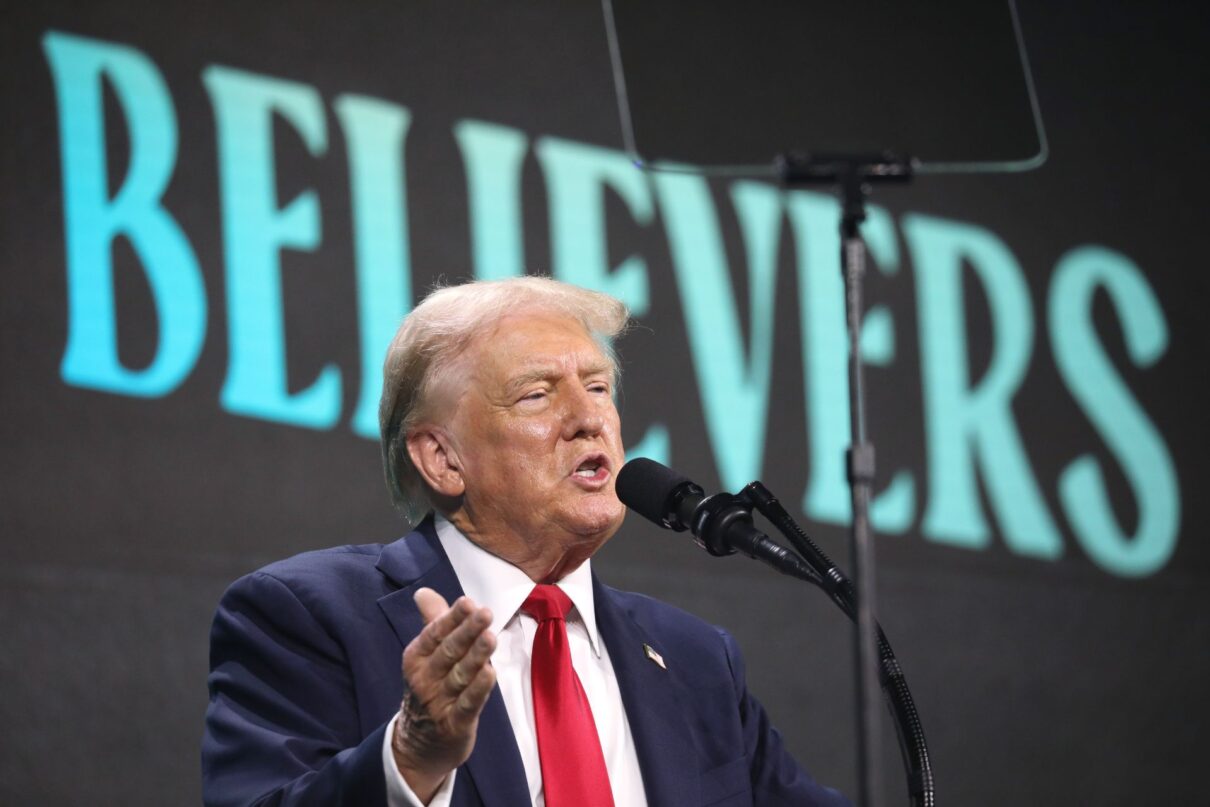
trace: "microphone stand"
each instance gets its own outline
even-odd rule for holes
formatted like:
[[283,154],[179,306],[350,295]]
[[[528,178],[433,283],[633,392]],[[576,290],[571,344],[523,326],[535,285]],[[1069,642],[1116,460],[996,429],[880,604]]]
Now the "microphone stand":
[[[723,493],[703,498],[701,488],[683,477],[664,501],[661,514],[647,516],[666,528],[691,531],[697,543],[712,556],[725,556],[738,552],[766,563],[782,573],[817,585],[855,622],[859,619],[861,599],[845,574],[799,527],[769,490],[759,481],[750,482],[738,495]],[[874,685],[885,692],[894,720],[907,777],[910,804],[914,807],[936,807],[934,779],[924,731],[903,673],[881,627],[875,621],[873,627],[877,655]],[[792,551],[773,541],[753,527],[752,509],[757,509],[771,521],[794,546]],[[638,512],[647,513],[641,506]]]
[[[888,699],[906,772],[910,804],[914,807],[936,807],[935,786],[930,757],[922,725],[904,675],[881,627],[875,622],[878,682]],[[758,480],[745,487],[737,497],[753,506],[774,524],[789,541],[812,572],[808,575],[794,575],[820,586],[855,624],[859,615],[858,605],[861,601],[848,578],[804,532],[767,488]]]
[[842,205],[841,229],[841,257],[848,337],[848,387],[850,414],[851,444],[847,452],[847,472],[852,504],[851,550],[857,592],[848,587],[846,613],[855,614],[858,732],[859,803],[865,807],[875,807],[880,800],[877,788],[881,780],[880,747],[880,712],[874,700],[879,688],[879,651],[885,642],[876,621],[875,562],[869,519],[869,506],[875,469],[874,448],[866,436],[860,337],[863,308],[862,286],[867,262],[867,248],[858,228],[865,218],[865,201],[873,182],[909,182],[914,172],[914,160],[889,152],[870,154],[836,154],[789,152],[777,157],[776,165],[784,186],[832,184],[838,187]]
[[[852,619],[857,620],[860,600],[853,586],[836,564],[803,532],[768,489],[759,481],[750,482],[739,494],[719,493],[708,497],[695,482],[648,458],[632,459],[617,475],[618,498],[633,510],[663,528],[681,532],[689,530],[697,544],[711,556],[722,557],[739,553],[764,562],[783,574],[818,585]],[[886,692],[895,722],[908,778],[910,800],[913,807],[936,807],[933,777],[925,736],[905,679],[885,635],[875,621],[874,628],[879,665],[875,670],[875,682]],[[794,546],[792,550],[776,542],[755,527],[752,516],[754,508],[766,516]]]

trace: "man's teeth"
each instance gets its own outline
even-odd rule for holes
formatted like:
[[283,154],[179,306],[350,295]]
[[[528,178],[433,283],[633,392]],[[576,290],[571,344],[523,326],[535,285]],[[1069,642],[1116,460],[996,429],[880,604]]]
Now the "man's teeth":
[[574,472],[576,476],[587,477],[595,476],[598,470],[599,466],[593,465],[585,466],[578,469]]

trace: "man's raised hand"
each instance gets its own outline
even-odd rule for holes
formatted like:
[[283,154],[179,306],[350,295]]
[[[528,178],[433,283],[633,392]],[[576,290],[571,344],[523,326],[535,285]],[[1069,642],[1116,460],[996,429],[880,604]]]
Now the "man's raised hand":
[[479,717],[495,684],[495,671],[490,662],[496,639],[489,629],[492,617],[489,609],[479,607],[467,597],[461,597],[450,606],[436,591],[422,587],[414,598],[427,627],[405,647],[402,659],[405,694],[392,743],[395,762],[404,779],[422,802],[427,803],[446,777],[469,757],[474,745]]

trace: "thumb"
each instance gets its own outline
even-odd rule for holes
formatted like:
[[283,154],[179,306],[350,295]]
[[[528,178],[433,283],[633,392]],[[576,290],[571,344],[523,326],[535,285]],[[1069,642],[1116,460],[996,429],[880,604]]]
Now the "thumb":
[[426,625],[439,617],[449,609],[447,602],[440,594],[429,588],[421,588],[414,593],[414,600]]

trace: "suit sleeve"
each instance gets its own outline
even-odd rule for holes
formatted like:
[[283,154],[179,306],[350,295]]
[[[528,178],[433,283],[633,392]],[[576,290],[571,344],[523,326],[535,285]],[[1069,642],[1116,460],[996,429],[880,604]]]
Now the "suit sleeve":
[[212,626],[208,705],[202,748],[203,801],[214,807],[242,805],[386,805],[382,750],[385,724],[363,737],[350,671],[342,648],[284,581],[260,571],[235,582],[221,600]]
[[749,763],[754,804],[758,807],[799,807],[806,804],[815,807],[850,807],[850,802],[837,790],[820,785],[796,762],[786,749],[781,733],[773,726],[765,709],[747,689],[745,667],[738,645],[726,631],[719,630],[731,669],[740,713],[745,753]]

